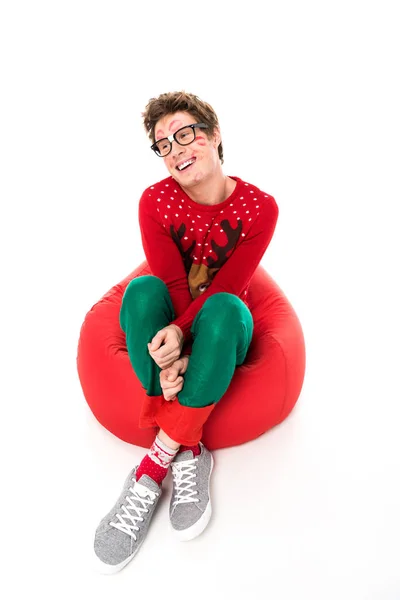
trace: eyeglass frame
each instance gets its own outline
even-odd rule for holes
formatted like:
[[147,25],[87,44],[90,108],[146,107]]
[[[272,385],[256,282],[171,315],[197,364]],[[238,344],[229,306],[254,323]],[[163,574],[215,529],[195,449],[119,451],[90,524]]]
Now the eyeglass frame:
[[[181,130],[189,127],[192,128],[194,135],[194,128],[206,129],[209,128],[209,125],[205,123],[196,123],[194,124],[189,124],[184,126],[179,129],[173,134],[167,137],[162,138],[158,140],[150,147],[158,157],[164,158],[169,155],[172,150],[172,143],[175,139],[175,142],[182,146],[189,145],[195,141],[195,136],[193,140],[187,144],[183,144],[179,142],[176,138],[176,136]],[[157,153],[157,149],[156,148],[159,143],[164,140],[168,140],[170,143],[170,148],[167,154],[162,155]]]

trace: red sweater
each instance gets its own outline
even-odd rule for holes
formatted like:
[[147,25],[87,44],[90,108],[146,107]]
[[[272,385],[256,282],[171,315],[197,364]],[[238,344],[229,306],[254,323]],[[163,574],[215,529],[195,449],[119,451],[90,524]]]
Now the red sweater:
[[278,207],[274,198],[253,185],[244,182],[239,177],[229,176],[238,183],[231,195],[224,201],[216,205],[203,205],[192,200],[171,176],[145,189],[139,203],[139,222],[144,252],[152,274],[163,280],[169,291],[176,317],[171,323],[180,327],[184,335],[186,354],[190,354],[191,326],[195,317],[207,299],[215,293],[226,292],[236,295],[247,305],[246,297],[250,281],[272,238],[278,217]]

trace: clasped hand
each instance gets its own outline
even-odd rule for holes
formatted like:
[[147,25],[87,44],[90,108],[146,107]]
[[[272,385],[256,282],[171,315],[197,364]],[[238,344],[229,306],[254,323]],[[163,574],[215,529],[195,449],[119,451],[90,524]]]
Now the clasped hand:
[[180,357],[184,341],[184,337],[180,328],[174,325],[169,325],[158,332],[148,346],[149,353],[158,366],[162,369],[160,373],[160,382],[165,400],[174,400],[177,393],[181,391],[183,387],[183,377],[179,376],[186,372],[189,360],[189,356]]
[[187,371],[189,360],[189,356],[186,355],[174,362],[172,366],[164,370],[160,371],[160,384],[163,391],[164,399],[168,401],[175,400],[179,392],[182,391],[184,384],[184,378],[181,376]]
[[162,369],[166,369],[173,365],[174,362],[179,359],[184,342],[184,338],[182,330],[177,325],[169,325],[157,332],[148,346],[149,353],[158,366]]

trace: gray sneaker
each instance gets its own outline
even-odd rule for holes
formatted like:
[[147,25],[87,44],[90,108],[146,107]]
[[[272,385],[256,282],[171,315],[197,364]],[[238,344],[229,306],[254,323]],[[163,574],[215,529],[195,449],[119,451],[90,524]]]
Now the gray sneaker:
[[177,537],[182,541],[188,541],[200,535],[207,526],[212,514],[209,485],[214,462],[211,453],[200,442],[201,453],[194,458],[192,451],[188,450],[177,454],[174,460],[171,464],[173,480],[173,491],[170,506],[170,520]]
[[161,494],[161,489],[156,482],[146,475],[142,475],[138,483],[136,480],[136,467],[129,473],[120,496],[114,506],[102,520],[97,528],[94,541],[95,561],[98,570],[106,574],[111,574],[120,570],[128,564],[136,554],[144,540],[152,517]]

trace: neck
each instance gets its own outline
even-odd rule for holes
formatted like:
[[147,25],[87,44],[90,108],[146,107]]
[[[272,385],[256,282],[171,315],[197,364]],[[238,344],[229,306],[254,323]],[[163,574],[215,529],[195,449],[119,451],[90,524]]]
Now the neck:
[[187,187],[181,186],[189,197],[195,202],[205,205],[215,205],[220,203],[230,196],[236,184],[236,182],[223,174],[222,170],[220,167],[215,174],[203,180],[194,183]]

